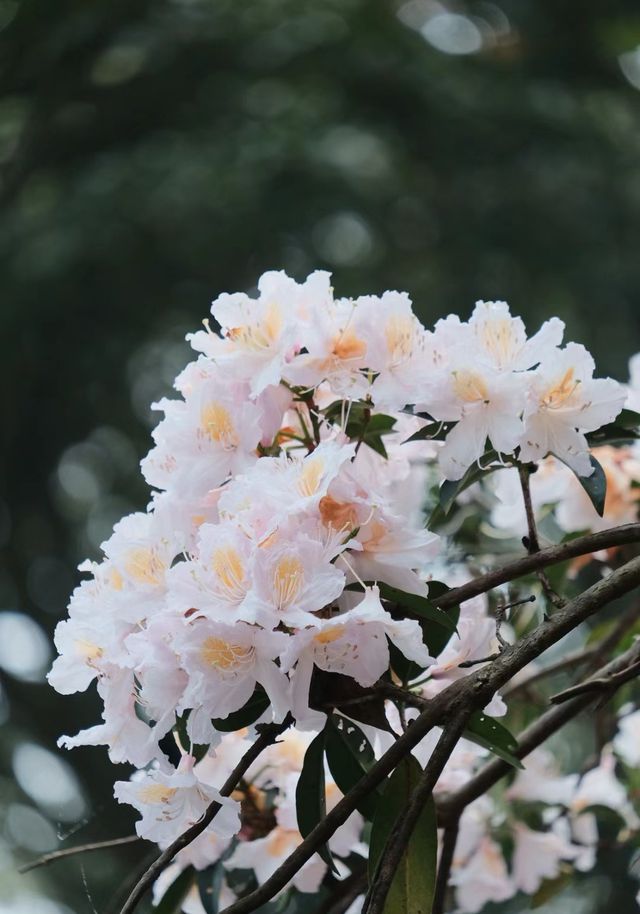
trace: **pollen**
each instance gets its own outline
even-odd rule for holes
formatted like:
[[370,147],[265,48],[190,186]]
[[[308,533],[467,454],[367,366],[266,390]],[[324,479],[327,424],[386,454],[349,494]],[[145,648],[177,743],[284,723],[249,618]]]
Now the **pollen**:
[[252,646],[234,644],[227,642],[222,639],[212,636],[205,639],[202,645],[200,653],[204,662],[213,667],[225,671],[229,671],[252,664],[255,652]]
[[453,384],[455,395],[465,403],[488,403],[490,398],[488,389],[482,376],[474,371],[459,371],[453,372],[454,380]]
[[323,461],[318,458],[313,458],[305,461],[297,483],[297,488],[301,496],[311,497],[317,492],[325,466]]
[[273,587],[274,597],[277,607],[281,610],[290,606],[298,596],[304,583],[304,569],[302,564],[296,556],[285,556],[278,561],[275,568],[273,578]]
[[175,794],[177,789],[160,783],[154,783],[141,788],[138,795],[141,802],[148,804],[165,804],[169,802]]
[[227,448],[232,448],[238,446],[238,438],[235,426],[229,410],[219,402],[212,402],[203,407],[201,414],[201,427],[203,431],[211,440]]
[[130,551],[126,557],[124,564],[124,569],[129,576],[139,583],[154,586],[159,586],[163,584],[166,565],[152,548],[141,547]]
[[574,378],[574,368],[570,366],[561,378],[548,388],[541,398],[541,404],[549,409],[558,409],[567,404],[570,399],[579,385],[580,381]]
[[271,303],[267,307],[261,320],[251,324],[230,328],[227,332],[227,338],[242,348],[257,352],[270,348],[278,339],[282,332],[283,322],[281,309],[277,303]]
[[393,315],[387,322],[385,328],[385,335],[388,351],[393,362],[401,361],[408,358],[412,355],[414,342],[414,322],[412,317],[404,315]]
[[330,495],[326,495],[320,499],[319,506],[319,513],[324,524],[337,530],[351,529],[357,525],[356,506],[350,503],[339,502]]
[[366,342],[358,337],[353,330],[344,330],[334,338],[332,346],[332,352],[336,359],[347,361],[359,359],[365,356],[367,349]]
[[98,659],[102,657],[104,653],[103,649],[94,643],[84,639],[76,639],[74,643],[77,651],[86,661],[90,661]]
[[314,640],[321,644],[329,644],[341,638],[344,632],[344,626],[340,625],[338,625],[328,628],[327,628],[315,635]]
[[488,353],[492,355],[498,366],[506,367],[517,352],[519,347],[513,324],[510,318],[496,318],[483,322],[480,334],[482,344]]
[[211,559],[211,566],[218,579],[227,598],[233,602],[240,602],[245,596],[247,591],[244,564],[240,555],[237,550],[230,546],[225,546],[215,550]]

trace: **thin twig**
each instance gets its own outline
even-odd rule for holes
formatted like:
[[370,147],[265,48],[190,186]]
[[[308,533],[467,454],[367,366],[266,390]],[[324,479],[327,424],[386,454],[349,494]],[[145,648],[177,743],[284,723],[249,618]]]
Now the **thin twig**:
[[336,890],[313,914],[344,914],[357,897],[365,892],[367,887],[367,868],[366,864],[360,869],[351,873],[348,877],[338,884]]
[[[528,530],[528,536],[522,541],[530,554],[540,553],[540,548],[530,488],[530,471],[527,466],[519,465],[518,470],[523,497]],[[557,608],[562,607],[567,602],[555,592],[544,569],[538,567],[536,574],[541,584],[543,591],[549,602]]]
[[584,555],[618,546],[640,543],[640,523],[633,523],[577,538],[565,543],[543,549],[536,553],[524,556],[499,568],[490,571],[460,586],[432,599],[432,603],[442,609],[454,607],[460,603],[491,590],[505,583],[534,572],[538,569],[563,562]]
[[443,831],[440,859],[438,867],[431,914],[444,914],[449,877],[454,858],[459,829],[459,817],[452,817],[451,821]]
[[[140,878],[121,909],[121,914],[131,914],[139,902],[161,873],[171,862],[178,852],[195,840],[211,823],[221,808],[221,804],[215,800],[209,806],[201,818],[171,843],[167,849],[162,852]],[[228,796],[234,791],[248,769],[264,750],[276,740],[293,722],[289,714],[281,724],[261,725],[259,736],[243,756],[224,783],[219,792],[223,797]]]
[[603,693],[611,693],[636,677],[640,672],[640,660],[637,660],[626,668],[616,673],[590,679],[582,683],[577,684],[551,696],[549,700],[552,704],[560,704],[576,696],[588,693],[598,692]]
[[76,855],[110,848],[131,843],[138,842],[142,840],[138,835],[130,835],[123,837],[105,840],[106,841],[88,843],[58,850],[45,854],[39,858],[23,865],[18,868],[18,873],[23,874],[37,868],[49,865],[62,859],[68,858]]
[[436,784],[472,713],[472,709],[460,709],[457,715],[443,731],[434,750],[411,795],[407,804],[399,813],[380,856],[363,908],[363,914],[383,914],[388,893],[399,865],[421,813]]
[[502,693],[503,700],[511,699],[517,694],[528,689],[532,685],[558,674],[582,665],[595,656],[597,648],[593,647],[574,652],[548,664],[509,686]]
[[[640,558],[636,558],[593,585],[515,644],[503,652],[492,664],[454,682],[433,698],[419,716],[357,783],[312,830],[304,840],[262,885],[225,909],[221,914],[249,914],[273,898],[347,819],[363,798],[369,794],[425,736],[435,726],[455,719],[460,712],[470,712],[485,707],[493,695],[517,673],[538,656],[601,608],[640,585]],[[640,525],[635,525],[634,533],[640,532]]]

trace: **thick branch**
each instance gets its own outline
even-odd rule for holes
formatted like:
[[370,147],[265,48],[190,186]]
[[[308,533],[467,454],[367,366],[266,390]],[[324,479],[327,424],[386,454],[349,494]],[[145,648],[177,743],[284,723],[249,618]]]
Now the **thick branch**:
[[516,560],[500,568],[494,569],[465,584],[451,590],[439,597],[435,597],[431,602],[443,609],[455,606],[462,602],[522,576],[535,572],[539,569],[598,551],[614,547],[636,543],[640,543],[640,523],[633,523],[577,538],[566,543],[544,549]]
[[[495,692],[545,650],[602,607],[640,585],[640,558],[636,558],[597,583],[557,612],[519,642],[508,648],[490,665],[453,683],[431,700],[428,706],[351,790],[325,817],[272,875],[257,889],[228,907],[222,914],[248,914],[273,898],[346,820],[362,799],[372,791],[423,738],[433,727],[486,706]],[[640,525],[631,525],[636,536],[640,533]]]
[[[178,852],[194,841],[211,823],[221,808],[221,804],[214,801],[209,806],[201,818],[171,843],[167,849],[162,852],[140,878],[121,909],[121,914],[131,914],[139,902],[161,873],[171,862]],[[292,724],[292,719],[289,714],[281,724],[271,724],[262,726],[260,734],[238,763],[220,789],[221,796],[229,796],[236,788],[250,766],[268,746],[275,742],[278,736]]]
[[[466,784],[456,792],[443,797],[438,801],[438,821],[446,828],[451,823],[457,820],[465,807],[484,794],[503,777],[514,770],[512,766],[496,757],[489,762]],[[514,751],[515,756],[522,759],[545,742],[548,738],[592,703],[595,695],[591,692],[581,694],[547,711],[518,736],[518,747]],[[605,677],[615,675],[637,661],[640,653],[640,642],[636,642],[632,647],[598,671],[598,676]]]

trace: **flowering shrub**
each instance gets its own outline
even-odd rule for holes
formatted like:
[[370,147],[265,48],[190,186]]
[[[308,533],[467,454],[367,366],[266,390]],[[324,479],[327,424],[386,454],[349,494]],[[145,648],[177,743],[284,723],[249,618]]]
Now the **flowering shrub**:
[[[80,566],[89,576],[77,589],[54,637],[59,654],[48,677],[53,687],[65,694],[86,689],[95,678],[103,704],[102,723],[60,741],[65,747],[105,745],[113,762],[128,762],[138,770],[115,785],[115,799],[138,810],[137,833],[165,851],[135,888],[123,911],[130,912],[153,881],[156,901],[192,912],[251,911],[281,895],[279,910],[415,911],[480,911],[486,902],[545,891],[564,874],[594,867],[599,835],[595,806],[614,810],[620,835],[637,836],[640,824],[619,773],[639,764],[640,713],[627,708],[588,764],[568,772],[542,742],[595,699],[610,698],[637,673],[634,605],[590,635],[586,621],[592,613],[640,584],[640,561],[627,554],[640,539],[637,521],[640,463],[635,442],[640,416],[623,406],[637,394],[611,379],[594,378],[594,361],[581,344],[563,342],[564,324],[553,317],[531,338],[504,302],[478,302],[468,322],[451,315],[426,331],[403,292],[336,300],[327,273],[314,272],[302,285],[275,271],[260,278],[258,297],[222,294],[211,307],[219,332],[206,327],[188,337],[198,355],[175,380],[180,397],[155,404],[163,416],[141,469],[153,492],[148,510],[123,518],[103,546],[103,561]],[[587,678],[549,710],[539,707],[544,683],[574,667]],[[525,728],[518,741],[500,721],[509,708],[512,721]],[[537,659],[559,641],[555,660]]]

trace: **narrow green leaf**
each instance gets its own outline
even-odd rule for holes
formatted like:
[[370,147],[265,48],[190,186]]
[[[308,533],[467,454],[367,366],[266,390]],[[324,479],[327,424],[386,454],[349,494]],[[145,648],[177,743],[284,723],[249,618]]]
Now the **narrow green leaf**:
[[423,427],[406,439],[406,443],[423,440],[443,441],[451,430],[458,423],[454,422],[432,422]]
[[577,476],[578,480],[589,497],[598,515],[602,517],[604,513],[607,483],[605,474],[601,465],[593,455],[590,455],[590,461],[594,469],[593,473],[589,477]]
[[[337,714],[333,714],[326,723],[325,737],[326,757],[332,776],[340,790],[345,794],[353,788],[375,762],[373,750],[365,735],[354,723]],[[358,809],[368,819],[373,819],[380,793],[376,790],[367,795],[359,804]]]
[[[383,914],[427,914],[431,911],[436,878],[437,834],[437,821],[434,801],[431,797],[423,808],[389,889]],[[399,764],[386,783],[373,822],[370,841],[369,866],[369,878],[372,879],[390,833],[397,818],[401,814],[418,782],[423,769],[411,755]]]
[[260,686],[256,686],[253,695],[242,708],[222,719],[213,719],[212,723],[216,730],[223,732],[232,732],[243,728],[252,724],[262,716],[269,706],[270,700],[264,691]]
[[[306,750],[303,765],[296,788],[296,811],[299,830],[304,839],[326,815],[326,793],[324,763],[325,745],[325,732],[324,730],[315,737]],[[327,845],[323,845],[317,850],[321,857],[333,870],[337,872],[333,859]]]
[[[442,628],[435,629],[430,627],[427,632],[423,631],[424,636],[431,655],[435,658],[438,658],[447,645],[453,633]],[[428,594],[430,600],[434,600],[448,592],[451,588],[442,582],[433,580],[428,582]],[[455,630],[459,621],[460,611],[459,606],[454,606],[446,610],[438,610],[444,612],[453,624]]]
[[518,748],[518,742],[508,729],[493,718],[489,717],[482,712],[475,712],[469,720],[464,736],[471,741],[489,750],[494,754],[515,767],[521,769],[525,767],[515,754]]
[[404,592],[384,583],[378,583],[381,598],[395,604],[400,608],[408,611],[413,615],[437,624],[451,633],[455,631],[456,623],[451,616],[433,605],[426,597]]
[[218,859],[213,865],[198,873],[197,880],[199,895],[202,904],[206,914],[218,914],[219,909],[220,895],[225,875],[225,869],[222,860]]
[[588,443],[592,446],[601,446],[607,444],[618,444],[640,439],[640,414],[632,410],[623,409],[614,421],[586,435]]
[[439,491],[439,503],[432,512],[428,520],[427,528],[443,523],[458,496],[469,487],[497,470],[502,469],[509,463],[505,463],[509,458],[502,454],[502,462],[496,462],[500,455],[494,449],[487,449],[478,463],[472,465],[460,480],[445,480],[442,484]]
[[154,908],[155,914],[181,914],[182,910],[182,904],[187,894],[193,885],[196,877],[194,867],[190,866],[180,873],[164,894],[162,898]]

